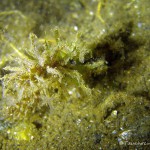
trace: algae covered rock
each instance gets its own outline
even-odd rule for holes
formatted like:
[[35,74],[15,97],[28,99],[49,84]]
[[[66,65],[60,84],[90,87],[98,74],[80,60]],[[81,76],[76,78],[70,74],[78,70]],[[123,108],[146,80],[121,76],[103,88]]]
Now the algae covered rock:
[[[20,53],[20,58],[16,58],[18,65],[17,67],[12,67],[8,66],[3,69],[12,72],[4,76],[2,80],[3,82],[3,98],[6,99],[6,108],[3,107],[5,114],[8,109],[7,116],[11,116],[15,119],[22,118],[19,114],[31,116],[31,114],[37,112],[41,110],[42,112],[46,109],[45,106],[51,107],[51,105],[57,105],[57,103],[69,101],[81,101],[85,97],[91,98],[91,94],[92,90],[85,83],[81,73],[79,73],[76,66],[80,65],[80,69],[83,66],[84,69],[84,64],[80,62],[81,61],[77,59],[81,56],[77,52],[75,48],[71,50],[67,44],[61,45],[58,41],[57,45],[52,46],[47,42],[45,40],[45,44],[40,46],[40,43],[35,46],[35,40],[38,40],[35,35],[31,35],[32,45],[30,50],[25,51],[25,54]],[[72,60],[77,62],[74,64],[71,63]]]
[[147,36],[149,36],[149,30],[147,26],[147,21],[141,16],[146,13],[147,8],[146,3],[141,7],[142,2],[136,1],[121,1],[115,0],[110,2],[109,0],[96,1],[86,1],[82,0],[72,1],[65,0],[63,1],[55,0],[38,1],[36,6],[32,7],[36,1],[32,0],[30,2],[2,0],[0,8],[0,31],[0,93],[0,149],[43,150],[47,149],[62,150],[72,150],[113,149],[145,149],[149,146],[150,104],[150,81],[149,67],[150,61],[149,42]]

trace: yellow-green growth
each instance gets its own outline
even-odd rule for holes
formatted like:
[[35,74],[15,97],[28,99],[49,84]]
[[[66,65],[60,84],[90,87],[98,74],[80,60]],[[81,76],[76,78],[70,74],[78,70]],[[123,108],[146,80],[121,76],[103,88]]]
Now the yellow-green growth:
[[14,141],[15,140],[19,142],[24,141],[29,141],[33,139],[35,134],[34,132],[36,132],[35,128],[33,124],[25,123],[27,122],[23,122],[21,123],[20,123],[16,125],[14,125],[14,127],[10,129],[7,130],[8,135],[11,140],[11,137]]
[[[52,45],[47,40],[43,45],[34,34],[30,34],[31,45],[31,49],[26,50],[24,54],[19,51],[14,45],[10,44],[10,45],[17,53],[19,57],[16,57],[14,61],[15,61],[16,67],[8,66],[3,69],[11,73],[5,75],[2,79],[3,85],[3,100],[4,98],[7,104],[3,106],[3,111],[7,118],[20,119],[28,119],[33,114],[44,112],[55,106],[62,101],[65,102],[72,100],[73,101],[82,101],[86,97],[90,100],[92,96],[91,90],[85,82],[80,70],[85,70],[86,68],[93,73],[95,69],[95,74],[99,74],[105,70],[103,59],[93,64],[84,64],[84,55],[86,55],[88,51],[79,51],[74,43],[69,43],[62,41],[56,39],[57,43],[58,44]],[[79,70],[77,69],[79,65]],[[71,62],[74,61],[74,63]]]

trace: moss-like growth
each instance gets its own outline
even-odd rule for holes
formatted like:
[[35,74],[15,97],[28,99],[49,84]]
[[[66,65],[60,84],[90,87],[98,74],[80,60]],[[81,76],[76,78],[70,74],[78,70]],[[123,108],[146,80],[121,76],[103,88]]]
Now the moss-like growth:
[[[32,150],[37,149],[68,149],[79,150],[83,149],[87,150],[96,149],[142,149],[141,145],[133,146],[126,142],[148,142],[149,136],[149,130],[150,119],[149,115],[150,95],[149,91],[150,87],[149,68],[150,63],[149,58],[149,42],[146,36],[150,33],[146,25],[146,21],[140,16],[146,13],[146,5],[138,1],[129,2],[125,1],[118,2],[117,0],[111,1],[107,0],[99,1],[84,0],[70,1],[66,0],[62,1],[56,0],[37,1],[37,5],[33,8],[34,0],[27,2],[26,1],[2,0],[0,8],[0,30],[0,93],[0,148],[5,150],[10,149]],[[142,14],[137,17],[136,14]]]
[[[45,111],[45,106],[52,107],[53,105],[57,105],[57,103],[73,100],[74,101],[81,101],[85,97],[91,97],[91,91],[85,83],[82,76],[78,71],[76,66],[80,65],[80,67],[84,66],[79,59],[82,54],[84,60],[84,54],[80,53],[76,48],[72,43],[63,43],[58,40],[56,45],[52,45],[48,42],[46,40],[44,45],[40,44],[36,36],[32,34],[30,37],[31,39],[31,49],[25,51],[25,54],[22,53],[15,61],[19,64],[15,67],[6,67],[3,69],[12,72],[8,74],[3,77],[3,98],[6,99],[6,106],[2,108],[5,113],[6,111],[8,117],[12,116],[13,119],[21,119],[23,115],[28,116],[28,117],[37,112],[42,113],[39,111]],[[72,65],[72,60],[74,62]]]

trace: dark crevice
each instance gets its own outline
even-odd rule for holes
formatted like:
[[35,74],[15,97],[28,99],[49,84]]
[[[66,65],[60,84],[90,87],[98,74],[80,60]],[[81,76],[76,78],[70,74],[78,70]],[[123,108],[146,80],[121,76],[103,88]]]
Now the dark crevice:
[[37,121],[34,121],[33,123],[37,129],[40,129],[42,126],[42,124]]
[[[133,24],[132,22],[128,22],[130,23],[125,23],[121,26],[119,30],[115,31],[114,31],[105,37],[100,40],[100,44],[99,42],[95,47],[93,51],[93,58],[92,58],[88,61],[92,61],[92,62],[98,59],[99,58],[104,58],[104,60],[106,60],[108,68],[106,73],[103,73],[97,76],[92,76],[92,81],[90,82],[92,86],[94,86],[98,83],[102,82],[104,84],[115,87],[119,89],[120,89],[121,86],[123,90],[125,87],[125,85],[121,85],[121,83],[115,83],[117,85],[114,85],[115,80],[115,78],[119,75],[121,75],[124,70],[128,70],[129,69],[136,63],[136,59],[133,57],[130,56],[139,48],[139,47],[143,45],[143,41],[139,42],[139,41],[134,39],[130,36],[132,32]],[[108,82],[106,83],[103,82]]]

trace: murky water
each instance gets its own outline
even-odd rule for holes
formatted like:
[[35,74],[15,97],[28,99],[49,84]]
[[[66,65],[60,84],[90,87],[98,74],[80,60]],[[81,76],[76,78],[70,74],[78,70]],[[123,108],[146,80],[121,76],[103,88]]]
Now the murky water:
[[50,0],[40,1],[32,0],[28,1],[22,0],[1,0],[0,5],[0,90],[0,149],[6,150],[10,149],[14,150],[18,149],[25,150],[68,149],[80,150],[104,149],[147,149],[150,144],[149,138],[150,122],[149,110],[150,102],[150,53],[149,49],[150,27],[150,4],[149,0],[70,0]]

